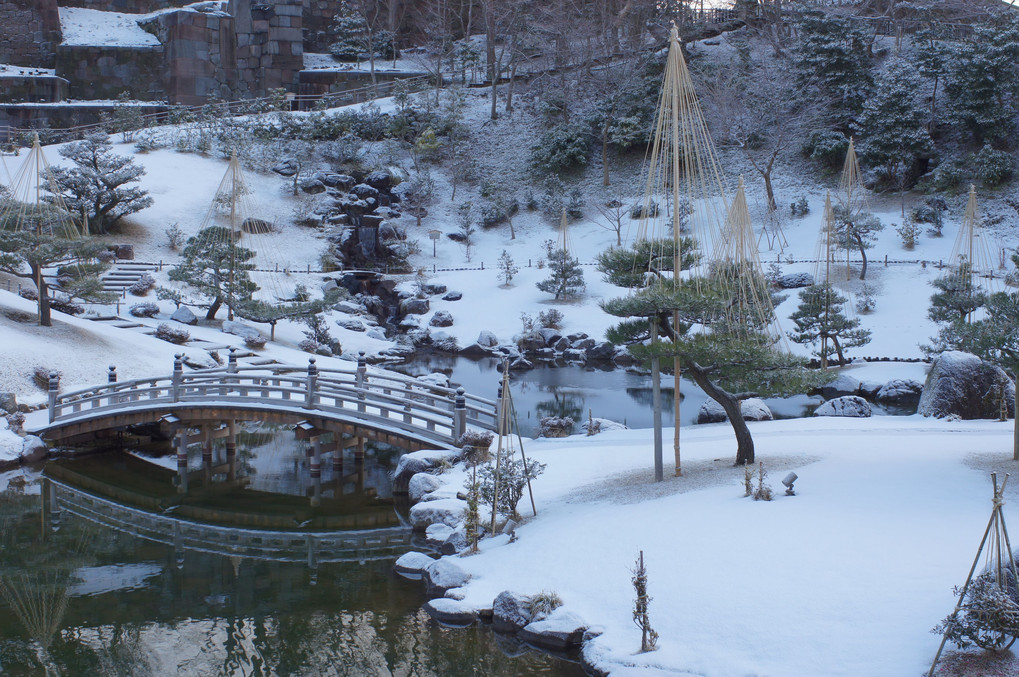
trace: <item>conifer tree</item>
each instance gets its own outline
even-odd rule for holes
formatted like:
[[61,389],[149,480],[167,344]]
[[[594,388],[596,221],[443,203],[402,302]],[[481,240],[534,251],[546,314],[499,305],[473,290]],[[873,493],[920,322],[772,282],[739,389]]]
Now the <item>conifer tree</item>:
[[814,352],[825,364],[832,355],[837,355],[840,367],[845,365],[845,349],[863,346],[870,342],[870,331],[859,327],[861,320],[848,318],[843,311],[847,298],[833,288],[830,283],[824,283],[811,286],[800,292],[801,304],[791,316],[797,330],[789,333],[790,339],[797,343],[806,344],[821,344]]
[[586,287],[583,273],[578,259],[570,255],[566,249],[556,247],[549,242],[546,250],[550,274],[548,278],[537,283],[537,288],[541,291],[552,294],[556,300],[574,298],[580,295]]
[[944,323],[965,322],[968,317],[987,302],[987,294],[972,281],[972,266],[963,259],[957,268],[947,274],[930,282],[938,291],[932,295],[928,316],[933,322]]
[[182,261],[168,272],[169,280],[181,283],[206,299],[208,310],[205,319],[212,320],[225,302],[233,310],[249,300],[258,288],[247,273],[255,267],[250,261],[256,255],[253,251],[239,246],[233,242],[230,229],[214,226],[205,229],[189,239],[182,253]]

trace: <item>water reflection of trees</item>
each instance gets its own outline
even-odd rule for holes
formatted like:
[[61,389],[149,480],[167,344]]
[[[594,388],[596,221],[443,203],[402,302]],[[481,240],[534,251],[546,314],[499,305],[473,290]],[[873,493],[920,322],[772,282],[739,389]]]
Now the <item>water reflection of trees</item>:
[[584,397],[574,392],[568,392],[558,387],[553,386],[541,389],[543,392],[547,392],[551,395],[551,399],[544,399],[536,402],[534,408],[538,418],[548,416],[569,417],[578,422],[584,417]]
[[[641,405],[649,407],[653,406],[653,389],[649,386],[647,387],[632,387],[626,388],[625,392],[632,400]],[[674,389],[663,387],[661,391],[662,403],[663,411],[671,411],[674,404]],[[681,402],[685,396],[681,392],[680,396]]]

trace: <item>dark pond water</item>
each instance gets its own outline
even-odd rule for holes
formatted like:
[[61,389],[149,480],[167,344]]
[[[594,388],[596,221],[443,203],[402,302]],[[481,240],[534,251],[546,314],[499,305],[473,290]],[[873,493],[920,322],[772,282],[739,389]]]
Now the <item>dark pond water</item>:
[[[141,444],[127,437],[128,449],[53,461],[41,469],[8,473],[0,502],[0,673],[14,675],[337,675],[366,676],[555,675],[575,677],[585,674],[576,663],[531,650],[482,626],[465,629],[442,628],[422,611],[423,585],[392,574],[392,560],[415,540],[403,521],[403,506],[393,499],[388,474],[400,454],[392,448],[369,448],[362,464],[347,456],[342,470],[326,463],[320,478],[311,478],[304,446],[288,429],[268,428],[240,434],[233,472],[225,470],[225,450],[217,446],[210,464],[204,464],[199,446],[190,448],[187,491],[183,492],[166,443]],[[384,545],[349,544],[350,531],[327,528],[341,523],[371,530]]]
[[[590,415],[624,423],[632,428],[649,428],[653,426],[652,385],[650,375],[619,368],[551,364],[530,370],[511,371],[511,389],[521,434],[529,436],[534,435],[539,419],[544,416],[571,416],[578,424]],[[413,363],[391,367],[406,374],[416,376],[437,372],[444,374],[471,393],[494,399],[501,379],[496,358],[476,360],[440,355],[418,357]],[[769,398],[764,400],[777,418],[793,418],[806,415],[820,403],[820,399],[803,396],[785,398]],[[681,382],[680,426],[694,425],[701,406],[708,397],[693,383],[684,378]],[[662,376],[663,425],[671,427],[675,419],[673,378],[671,374]]]

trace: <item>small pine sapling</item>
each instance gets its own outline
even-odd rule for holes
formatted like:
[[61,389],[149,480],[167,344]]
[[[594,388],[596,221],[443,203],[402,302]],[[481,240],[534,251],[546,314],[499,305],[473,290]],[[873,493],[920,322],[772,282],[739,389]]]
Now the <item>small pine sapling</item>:
[[753,498],[755,500],[771,501],[773,497],[773,493],[771,487],[763,483],[768,474],[766,470],[763,467],[763,462],[759,463],[758,472],[757,485],[754,491]]
[[653,598],[648,595],[648,578],[642,549],[635,563],[635,567],[632,571],[633,575],[632,582],[636,594],[633,611],[633,620],[635,624],[641,631],[641,652],[647,652],[655,650],[659,634],[651,627],[648,611],[650,602]]
[[746,465],[744,468],[744,478],[743,480],[745,493],[744,496],[749,497],[754,494],[753,485],[754,469],[752,465]]
[[857,311],[862,314],[868,314],[874,311],[876,305],[873,290],[868,284],[863,284],[857,304]]
[[498,261],[499,276],[503,279],[504,286],[509,287],[514,276],[519,272],[519,268],[515,265],[514,261],[510,254],[504,249]]
[[460,244],[464,247],[466,261],[470,263],[471,257],[471,248],[474,243],[474,235],[476,231],[473,212],[473,203],[468,201],[459,205],[457,209],[458,233],[460,237]]
[[918,242],[922,229],[919,223],[915,220],[911,218],[907,218],[901,226],[895,226],[896,231],[900,237],[904,248],[908,250],[912,250]]

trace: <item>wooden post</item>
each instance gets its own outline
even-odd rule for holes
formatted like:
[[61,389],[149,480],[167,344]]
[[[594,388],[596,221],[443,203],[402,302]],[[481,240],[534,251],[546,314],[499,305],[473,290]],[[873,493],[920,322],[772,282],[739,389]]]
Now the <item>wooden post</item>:
[[315,358],[309,358],[309,363],[307,372],[306,399],[304,408],[309,409],[313,409],[315,404],[315,393],[317,386],[318,370]]
[[187,493],[188,487],[188,469],[187,446],[187,429],[184,425],[176,430],[175,434],[177,470],[179,480],[177,490],[179,494]]
[[313,451],[310,468],[311,477],[316,478],[321,476],[321,462],[322,450],[321,437],[317,436],[312,439],[312,451]]
[[357,390],[358,405],[357,410],[362,413],[366,411],[366,394],[365,389],[367,380],[366,371],[366,364],[365,351],[359,351],[355,379],[355,383]]
[[[663,460],[662,404],[660,377],[660,361],[656,355],[651,362],[653,397],[653,420],[654,468],[655,482],[664,481]],[[652,344],[658,344],[658,329],[656,321],[652,318],[651,322]]]
[[229,350],[228,364],[227,369],[228,373],[238,373],[238,366],[236,353],[237,349],[234,347],[230,347]]
[[231,482],[236,479],[236,468],[237,464],[236,455],[236,421],[230,420],[227,425],[228,429],[228,435],[225,442],[226,459],[228,467],[228,478]]

